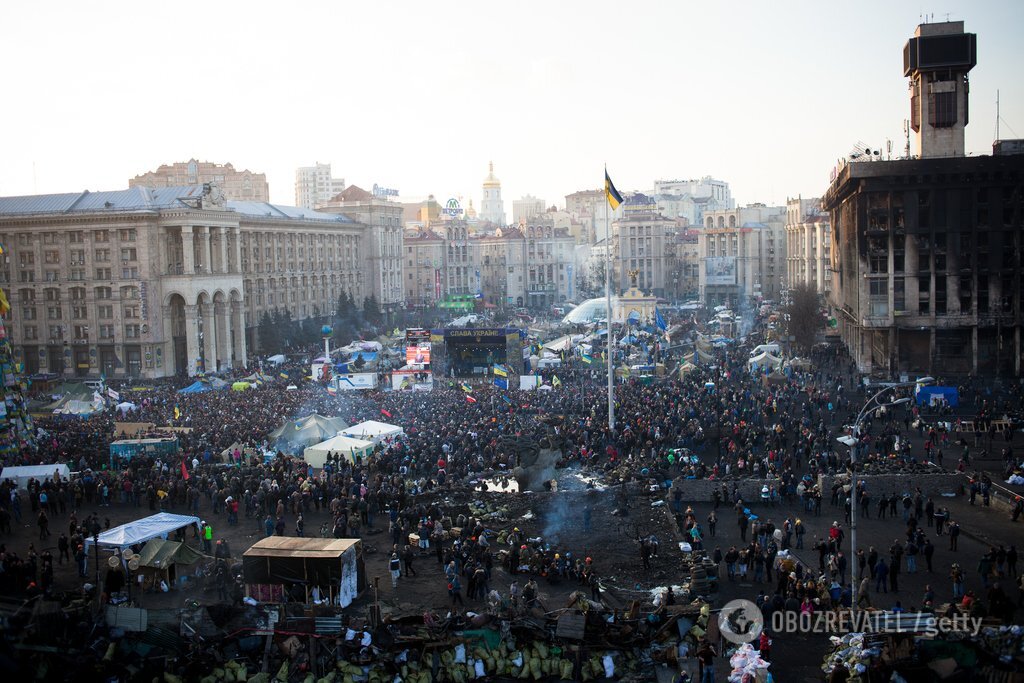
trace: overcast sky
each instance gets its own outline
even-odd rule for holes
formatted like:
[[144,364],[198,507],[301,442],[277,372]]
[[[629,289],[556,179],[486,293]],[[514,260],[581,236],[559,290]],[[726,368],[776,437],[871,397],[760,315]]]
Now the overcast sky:
[[978,66],[972,71],[968,152],[989,154],[995,131],[996,90],[1002,91],[1002,138],[1024,137],[1024,40],[1024,2],[985,0],[933,4],[885,0],[846,2],[703,2],[691,0],[656,2],[436,2],[72,2],[5,2],[0,9],[0,47],[6,95],[1,110],[0,195],[121,189],[137,174],[192,157],[267,173],[273,202],[294,204],[294,168],[326,161],[350,184],[397,187],[404,196],[464,196],[479,207],[481,182],[493,158],[511,221],[511,200],[529,192],[561,206],[567,193],[600,185],[604,162],[620,190],[647,189],[656,178],[716,177],[728,181],[738,203],[781,203],[789,196],[820,196],[835,162],[858,141],[902,154],[909,103],[901,50],[926,11],[937,21],[962,19],[978,37]]

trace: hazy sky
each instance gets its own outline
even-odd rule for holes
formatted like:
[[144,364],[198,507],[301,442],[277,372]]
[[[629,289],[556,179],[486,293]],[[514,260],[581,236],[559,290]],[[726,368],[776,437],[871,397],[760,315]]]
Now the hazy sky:
[[1,109],[0,195],[126,188],[128,178],[166,163],[197,158],[267,173],[273,202],[294,204],[294,168],[317,161],[333,163],[335,175],[367,188],[376,183],[397,188],[406,196],[467,196],[479,207],[481,182],[493,158],[511,221],[511,200],[528,193],[562,205],[565,193],[599,186],[605,161],[620,190],[648,189],[655,178],[687,178],[711,175],[729,181],[738,202],[782,203],[788,195],[818,196],[826,187],[831,166],[858,141],[902,153],[909,103],[901,49],[925,13],[966,22],[966,30],[978,34],[978,65],[971,74],[971,121],[967,134],[967,151],[989,154],[994,135],[996,89],[1001,90],[1003,138],[1024,137],[1024,41],[1024,1],[972,0],[931,4],[886,0],[847,2],[704,2],[684,0],[657,2],[436,2],[60,2],[5,2],[0,9],[0,47],[6,95]]

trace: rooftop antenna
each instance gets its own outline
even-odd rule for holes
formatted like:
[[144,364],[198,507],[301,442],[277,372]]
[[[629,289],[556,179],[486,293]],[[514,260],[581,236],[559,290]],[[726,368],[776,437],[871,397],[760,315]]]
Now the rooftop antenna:
[[997,143],[1000,139],[1000,92],[997,88],[996,114],[996,121],[995,140]]

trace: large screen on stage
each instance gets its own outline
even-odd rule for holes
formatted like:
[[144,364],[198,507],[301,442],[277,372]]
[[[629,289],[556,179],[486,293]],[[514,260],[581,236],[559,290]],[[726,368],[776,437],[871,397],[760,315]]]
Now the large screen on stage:
[[428,329],[416,328],[411,328],[406,330],[406,363],[420,365],[430,364],[431,350],[430,332]]

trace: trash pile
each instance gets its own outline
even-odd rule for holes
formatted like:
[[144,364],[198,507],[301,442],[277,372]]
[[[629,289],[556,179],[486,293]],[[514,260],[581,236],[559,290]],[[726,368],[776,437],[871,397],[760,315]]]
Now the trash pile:
[[822,668],[823,672],[830,675],[838,668],[845,668],[849,673],[851,681],[855,681],[861,676],[865,674],[882,654],[882,645],[879,637],[872,637],[862,633],[850,633],[841,637],[833,636],[829,638],[833,649],[825,658]]
[[729,661],[732,668],[728,677],[729,683],[751,683],[755,681],[768,681],[768,671],[769,663],[762,659],[757,651],[748,643],[744,643],[731,655]]

